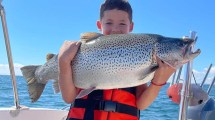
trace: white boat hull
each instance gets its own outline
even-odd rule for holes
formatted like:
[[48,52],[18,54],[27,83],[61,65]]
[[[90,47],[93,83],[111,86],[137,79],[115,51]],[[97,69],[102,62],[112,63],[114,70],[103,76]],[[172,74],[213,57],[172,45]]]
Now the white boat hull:
[[66,119],[68,112],[69,111],[63,110],[52,109],[40,108],[26,108],[26,107],[19,110],[17,110],[13,107],[9,108],[0,108],[0,120],[66,120]]

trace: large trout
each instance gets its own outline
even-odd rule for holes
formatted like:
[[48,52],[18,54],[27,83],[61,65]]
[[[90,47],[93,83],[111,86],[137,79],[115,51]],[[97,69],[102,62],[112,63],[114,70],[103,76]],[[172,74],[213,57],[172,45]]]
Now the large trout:
[[[73,81],[76,87],[84,89],[80,93],[77,97],[82,97],[97,89],[109,89],[131,87],[140,85],[149,82],[153,77],[158,65],[156,61],[156,57],[158,57],[167,64],[176,69],[188,61],[193,59],[200,54],[200,50],[193,52],[190,51],[190,47],[195,41],[191,39],[187,39],[166,37],[160,35],[154,34],[120,34],[108,35],[104,36],[98,33],[86,33],[81,36],[82,43],[75,57],[72,62],[71,66],[73,70]],[[44,88],[46,84],[49,80],[54,80],[54,85],[55,91],[59,92],[58,79],[58,62],[57,55],[53,55],[44,65],[34,66],[35,65],[26,66],[22,67],[21,70],[28,83],[28,88],[30,97],[33,102],[37,101],[42,93]]]

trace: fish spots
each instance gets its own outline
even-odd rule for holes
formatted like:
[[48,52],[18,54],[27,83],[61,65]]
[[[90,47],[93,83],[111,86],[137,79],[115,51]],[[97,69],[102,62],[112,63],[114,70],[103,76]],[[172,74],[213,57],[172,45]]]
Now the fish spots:
[[125,73],[129,73],[129,74],[133,73],[130,77],[139,73],[138,71],[142,70],[146,67],[151,65],[152,64],[152,60],[154,44],[157,39],[156,39],[149,35],[143,34],[130,34],[126,35],[119,35],[103,36],[96,39],[94,44],[82,44],[81,48],[73,62],[73,71],[77,74],[81,76],[79,79],[83,79],[86,77],[90,79],[94,80],[94,78],[108,78],[112,76],[114,76],[119,79],[124,79],[125,77]]

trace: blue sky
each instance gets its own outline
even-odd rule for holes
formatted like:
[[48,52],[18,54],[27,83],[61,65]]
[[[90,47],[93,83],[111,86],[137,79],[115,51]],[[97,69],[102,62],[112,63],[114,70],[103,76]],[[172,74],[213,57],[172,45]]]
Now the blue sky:
[[[99,11],[100,5],[104,0],[97,0],[93,2],[90,0],[36,0],[23,1],[25,0],[4,0],[2,3],[5,9],[13,58],[15,65],[17,74],[20,74],[19,67],[24,65],[35,64],[43,64],[47,53],[57,53],[64,40],[78,40],[80,33],[87,32],[99,32],[96,26],[96,22],[99,18]],[[163,1],[159,0],[129,0],[133,8],[133,20],[135,25],[134,28],[133,33],[154,33],[172,37],[181,37],[189,34],[190,30],[195,30],[198,35],[198,40],[195,48],[200,48],[202,52],[195,60],[193,65],[196,72],[195,73],[199,75],[199,80],[201,80],[205,73],[206,69],[211,63],[215,64],[215,38],[214,34],[215,24],[215,9],[214,7],[215,1],[210,0],[206,1],[186,0],[167,0]],[[6,70],[7,64],[7,59],[2,29],[0,29],[0,74],[7,74],[8,70]],[[209,79],[211,80],[215,74],[215,69],[213,66]]]

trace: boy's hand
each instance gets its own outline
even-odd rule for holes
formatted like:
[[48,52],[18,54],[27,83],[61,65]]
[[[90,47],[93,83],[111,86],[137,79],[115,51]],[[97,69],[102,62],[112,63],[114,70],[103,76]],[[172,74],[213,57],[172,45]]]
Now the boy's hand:
[[157,57],[156,57],[158,65],[159,65],[159,67],[156,71],[154,75],[153,82],[157,84],[162,84],[166,82],[169,78],[169,77],[177,70],[173,68],[166,64],[161,60]]
[[60,62],[71,64],[70,63],[73,59],[74,58],[81,43],[82,42],[75,42],[69,41],[65,41],[60,49],[58,57],[58,58]]

